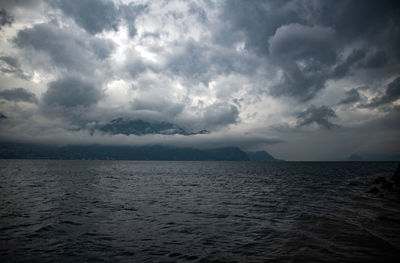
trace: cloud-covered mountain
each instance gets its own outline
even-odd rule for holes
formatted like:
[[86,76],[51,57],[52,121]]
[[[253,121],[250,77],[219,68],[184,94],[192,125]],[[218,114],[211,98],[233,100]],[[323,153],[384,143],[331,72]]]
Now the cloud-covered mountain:
[[187,131],[180,127],[174,124],[166,122],[158,122],[152,123],[141,120],[126,120],[122,118],[117,118],[108,123],[104,125],[97,126],[97,130],[110,134],[139,135],[153,134],[172,135],[178,134],[181,135],[186,135],[207,134],[210,132],[206,130],[201,130],[197,132],[191,132]]

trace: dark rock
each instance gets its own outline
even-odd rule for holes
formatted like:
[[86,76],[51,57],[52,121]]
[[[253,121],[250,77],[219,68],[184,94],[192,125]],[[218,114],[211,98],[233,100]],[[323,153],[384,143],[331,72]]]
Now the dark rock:
[[379,184],[387,182],[387,179],[385,177],[381,176],[377,177],[374,181],[373,184]]
[[350,181],[348,184],[352,186],[356,186],[360,183],[357,181]]
[[380,190],[376,187],[374,187],[370,189],[367,193],[369,193],[376,194],[380,192]]
[[383,197],[384,196],[383,194],[395,193],[399,194],[399,198],[400,196],[400,188],[399,190],[400,184],[400,164],[399,164],[395,172],[391,178],[386,178],[382,176],[377,177],[373,182],[374,186],[366,193],[378,194]]
[[395,184],[396,185],[400,187],[400,164],[398,164],[397,168],[391,179],[392,179]]
[[394,188],[392,187],[394,187],[392,182],[387,180],[384,182],[383,181],[382,188],[390,190]]

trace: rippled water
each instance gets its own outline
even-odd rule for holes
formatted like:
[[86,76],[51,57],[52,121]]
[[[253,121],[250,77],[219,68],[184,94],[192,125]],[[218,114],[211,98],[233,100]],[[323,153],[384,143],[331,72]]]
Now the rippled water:
[[134,262],[307,262],[321,261],[330,262],[388,262],[400,257],[400,203],[394,199],[369,195],[365,193],[373,179],[379,175],[390,176],[396,167],[395,163],[273,163],[225,162],[168,162],[0,160],[0,262],[75,262],[79,261]]

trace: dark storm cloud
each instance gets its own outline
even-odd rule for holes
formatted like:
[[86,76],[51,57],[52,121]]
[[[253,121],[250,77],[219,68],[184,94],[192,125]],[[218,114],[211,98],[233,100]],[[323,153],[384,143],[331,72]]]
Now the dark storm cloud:
[[297,97],[304,101],[310,99],[315,96],[316,92],[323,88],[326,80],[330,72],[330,66],[335,63],[336,55],[333,43],[335,34],[333,30],[329,28],[316,26],[306,26],[298,24],[289,24],[278,28],[274,36],[269,39],[269,47],[270,55],[276,65],[283,69],[283,76],[281,82],[272,88],[271,94],[278,95],[285,95]]
[[324,1],[320,1],[319,6],[318,13],[314,13],[313,17],[316,23],[326,25],[332,27],[337,33],[338,37],[337,41],[343,44],[348,44],[352,41],[363,41],[369,48],[386,49],[386,52],[393,53],[399,53],[397,48],[400,40],[400,32],[398,28],[399,21],[399,14],[400,2],[391,0],[376,1],[372,0],[360,1],[351,1],[343,0],[334,2]]
[[[9,120],[2,120],[0,137],[27,138],[34,142],[44,141],[77,143],[124,144],[161,144],[203,147],[236,145],[248,149],[278,146],[278,150],[294,159],[320,158],[320,154],[343,154],[349,149],[364,147],[373,149],[381,136],[393,141],[398,135],[398,117],[400,54],[400,1],[352,0],[265,0],[187,1],[63,0],[0,0],[0,23],[4,37],[0,43],[0,78],[3,84],[0,101]],[[170,135],[134,137],[90,133],[96,125],[104,124],[119,118],[152,122],[168,122],[189,131],[209,130],[210,134],[198,134],[190,137]],[[14,103],[19,101],[32,102],[37,99],[27,90],[43,92],[38,103]],[[336,119],[335,107],[342,118]],[[9,89],[13,87],[23,87],[28,90]],[[294,129],[291,121],[294,117],[297,125]],[[368,136],[358,139],[364,131]],[[15,21],[4,19],[7,15]],[[343,141],[344,148],[336,142]],[[342,129],[332,129],[341,125]]]
[[17,7],[24,7],[31,8],[41,3],[41,0],[11,0],[13,1],[7,0],[1,0],[0,3],[0,5],[7,9],[11,10]]
[[347,91],[345,95],[345,99],[344,97],[338,104],[339,105],[349,104],[353,103],[358,102],[360,101],[361,97],[357,89],[352,89],[348,91]]
[[385,116],[381,119],[380,119],[377,121],[383,125],[385,129],[391,129],[395,130],[397,134],[400,134],[400,121],[399,123],[400,117],[400,106],[394,106],[392,110]]
[[115,5],[113,1],[109,0],[59,0],[54,2],[50,1],[50,4],[54,7],[61,9],[64,14],[72,18],[75,22],[78,25],[84,29],[90,34],[96,34],[102,32],[102,31],[117,30],[119,23],[124,20],[127,24],[130,36],[132,37],[136,35],[137,31],[135,25],[135,21],[138,15],[142,13],[147,7],[147,5],[137,5],[133,3],[117,5]]
[[[251,4],[241,1],[226,1],[223,17],[229,21],[229,26],[234,34],[244,33],[246,42],[246,48],[254,50],[267,58],[271,58],[273,63],[283,70],[280,82],[272,87],[270,91],[272,95],[281,96],[293,96],[305,101],[311,99],[320,89],[324,88],[325,82],[331,73],[331,67],[336,63],[337,53],[334,45],[335,31],[331,28],[323,26],[307,25],[307,12],[312,7],[310,3],[291,1],[256,1]],[[232,42],[237,40],[225,38]]]
[[12,24],[14,20],[12,16],[9,14],[8,13],[4,8],[1,8],[0,11],[0,30],[3,26],[7,25],[11,25]]
[[385,51],[381,50],[379,51],[377,51],[369,55],[365,60],[360,63],[360,66],[364,68],[377,68],[384,67],[389,61],[389,59]]
[[98,102],[101,97],[101,93],[94,85],[94,84],[79,78],[75,77],[68,76],[49,83],[48,85],[48,89],[43,95],[42,99],[45,104],[51,106],[60,106],[68,108],[72,108],[78,106],[87,107]]
[[119,14],[120,12],[122,18],[124,18],[128,26],[129,36],[132,37],[136,35],[137,31],[136,26],[135,28],[135,23],[137,16],[147,9],[147,5],[136,5],[132,3],[130,3],[126,5],[121,5],[119,8]]
[[312,124],[315,123],[322,128],[328,129],[328,130],[338,126],[329,121],[330,117],[331,118],[337,117],[335,111],[329,107],[325,106],[315,107],[316,106],[311,106],[297,116],[297,125],[298,127],[307,126]]
[[0,59],[1,60],[8,64],[9,66],[13,68],[17,68],[19,67],[19,63],[17,58],[8,56],[1,56]]
[[387,87],[383,95],[376,97],[372,99],[371,103],[364,105],[364,107],[373,108],[389,104],[396,101],[400,98],[400,77],[397,77],[397,78],[387,85]]
[[256,72],[256,70],[261,64],[257,57],[250,56],[241,54],[238,52],[232,50],[226,51],[228,50],[211,50],[208,64],[213,66],[210,68],[213,69],[215,74],[219,75],[222,74],[228,75],[231,74],[236,73],[248,76],[254,75]]
[[356,49],[346,58],[344,62],[338,65],[334,68],[333,75],[332,77],[335,78],[340,78],[344,77],[348,75],[350,71],[352,66],[357,62],[364,58],[366,54],[364,50],[362,50]]
[[152,68],[151,67],[145,64],[141,59],[136,58],[132,58],[128,60],[125,66],[126,69],[133,78],[134,78],[138,77],[141,73],[145,72],[148,68]]
[[316,26],[307,26],[296,23],[294,24],[289,24],[279,27],[269,41],[269,48],[270,54],[274,57],[289,59],[294,61],[306,58],[314,58],[326,63],[334,62],[336,56],[332,41],[333,41],[335,34],[332,28]]
[[178,48],[176,53],[170,56],[166,69],[170,71],[174,75],[181,76],[194,83],[197,82],[202,82],[207,86],[209,81],[217,75],[228,75],[234,73],[249,75],[255,74],[255,69],[259,66],[260,62],[255,57],[242,55],[234,50],[221,50],[213,48],[202,43],[191,39]]
[[61,28],[54,24],[37,24],[30,28],[20,30],[14,40],[17,46],[21,48],[33,48],[34,50],[43,52],[47,54],[57,66],[70,70],[80,72],[85,72],[92,71],[95,67],[96,60],[102,60],[108,57],[112,51],[114,47],[111,41],[88,36],[74,31],[67,28]]
[[283,11],[282,9],[289,1],[268,1],[256,0],[251,2],[236,0],[231,1],[225,1],[223,7],[223,11],[221,14],[221,20],[227,22],[227,29],[223,28],[216,36],[217,42],[227,45],[233,44],[239,38],[241,34],[244,34],[246,39],[246,48],[261,53],[268,53],[268,38],[272,36],[275,33],[276,29],[282,25],[301,21],[298,13],[293,10],[287,11]]
[[78,25],[85,29],[88,33],[93,34],[99,33],[104,30],[116,30],[118,23],[118,12],[117,8],[112,1],[104,0],[60,0],[53,2],[49,2],[54,6],[58,7],[68,16],[72,17]]
[[198,44],[194,41],[190,39],[184,46],[182,51],[180,53],[179,51],[170,58],[169,64],[167,67],[173,74],[183,76],[189,79],[193,80],[204,79],[209,70],[207,48]]
[[4,73],[16,74],[19,77],[23,79],[29,79],[30,76],[24,72],[21,68],[21,66],[17,58],[9,56],[2,56],[1,55],[0,60],[4,62],[4,64],[0,63],[0,71]]
[[[293,0],[289,1],[251,1],[251,3],[244,1],[225,1],[221,15],[221,19],[226,22],[217,33],[215,38],[218,43],[229,47],[236,43],[244,40],[246,49],[257,52],[267,60],[272,59],[273,64],[282,70],[280,83],[272,87],[270,91],[273,96],[292,96],[304,101],[310,100],[323,88],[327,80],[346,78],[353,73],[353,69],[360,68],[372,69],[389,65],[390,60],[398,60],[392,66],[397,67],[400,60],[400,30],[398,26],[400,22],[399,10],[400,2],[396,1],[353,1],[341,0],[333,2],[329,1],[304,1]],[[348,45],[352,45],[352,51],[348,57],[343,60],[339,54],[343,54]],[[364,50],[356,46],[361,45]]]
[[0,91],[0,98],[3,98],[10,101],[22,101],[26,102],[37,103],[37,100],[36,95],[22,88],[17,88],[15,89],[9,89]]
[[238,108],[234,105],[225,104],[221,103],[216,103],[207,107],[204,112],[202,120],[200,122],[204,128],[212,130],[222,126],[225,126],[229,124],[237,123],[239,120],[239,112]]
[[397,15],[398,9],[400,5],[399,1],[388,0],[378,1],[373,0],[359,1],[353,1],[341,0],[343,1],[327,2],[322,5],[320,16],[316,18],[318,22],[330,25],[345,39],[358,38],[358,37],[367,38],[370,40],[376,40],[383,28],[391,29],[392,23],[398,20]]

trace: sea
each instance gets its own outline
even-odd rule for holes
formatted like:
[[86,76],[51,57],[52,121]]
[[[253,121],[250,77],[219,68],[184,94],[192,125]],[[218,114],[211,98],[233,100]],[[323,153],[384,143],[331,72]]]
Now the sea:
[[290,162],[268,163],[246,162],[181,162],[159,161],[19,160],[0,160],[0,262],[350,262],[396,262],[400,257],[400,199],[393,195],[367,193],[377,176],[391,177],[398,163],[348,162]]

